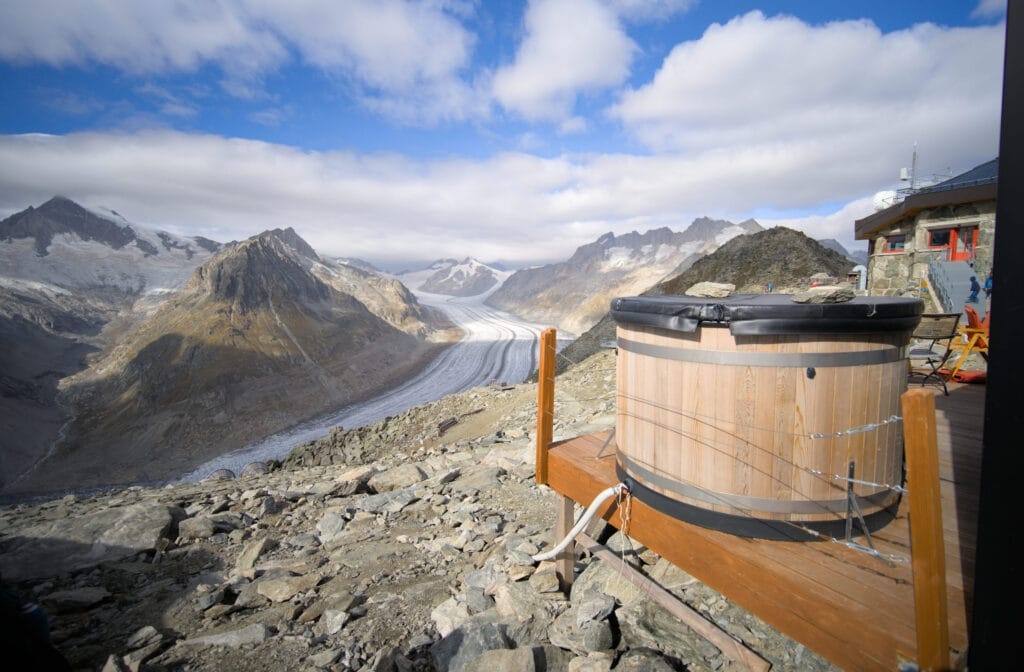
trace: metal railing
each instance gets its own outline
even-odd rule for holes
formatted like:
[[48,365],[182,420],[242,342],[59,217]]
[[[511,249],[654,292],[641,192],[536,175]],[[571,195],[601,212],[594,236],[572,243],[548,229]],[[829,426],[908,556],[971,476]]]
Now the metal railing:
[[947,270],[947,267],[942,263],[942,260],[933,258],[929,263],[928,268],[928,279],[935,297],[939,302],[943,311],[951,311],[953,305],[955,305],[952,300],[954,283]]

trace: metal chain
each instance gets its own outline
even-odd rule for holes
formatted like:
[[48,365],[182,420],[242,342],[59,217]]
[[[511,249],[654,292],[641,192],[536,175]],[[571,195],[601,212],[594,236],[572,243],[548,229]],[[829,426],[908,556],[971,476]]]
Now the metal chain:
[[806,436],[812,439],[836,438],[870,431],[892,423],[902,421],[902,416],[893,415],[888,418],[875,423],[871,423],[832,433],[813,433]]
[[836,474],[828,474],[820,470],[810,469],[805,468],[805,471],[815,475],[834,480],[873,487],[892,490],[901,494],[907,494],[909,491],[903,486],[884,483],[880,483],[847,477]]

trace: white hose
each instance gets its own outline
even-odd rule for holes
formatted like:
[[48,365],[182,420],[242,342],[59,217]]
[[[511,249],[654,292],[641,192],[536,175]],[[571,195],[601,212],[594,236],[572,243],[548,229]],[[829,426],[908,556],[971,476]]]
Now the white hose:
[[571,543],[584,529],[600,508],[608,499],[618,496],[620,492],[626,488],[625,484],[619,483],[599,493],[564,539],[550,551],[532,556],[533,561],[539,562],[553,559]]

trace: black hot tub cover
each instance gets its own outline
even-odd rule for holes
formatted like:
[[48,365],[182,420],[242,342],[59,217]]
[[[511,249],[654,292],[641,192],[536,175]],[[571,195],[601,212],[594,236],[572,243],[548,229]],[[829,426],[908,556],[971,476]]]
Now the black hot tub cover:
[[820,304],[796,303],[789,294],[738,294],[723,298],[701,298],[678,295],[619,297],[611,301],[611,313],[617,324],[648,326],[689,333],[695,332],[699,326],[728,326],[733,335],[762,335],[830,333],[873,333],[893,331],[912,331],[919,323],[924,304],[920,299],[906,298],[859,296],[848,302]]

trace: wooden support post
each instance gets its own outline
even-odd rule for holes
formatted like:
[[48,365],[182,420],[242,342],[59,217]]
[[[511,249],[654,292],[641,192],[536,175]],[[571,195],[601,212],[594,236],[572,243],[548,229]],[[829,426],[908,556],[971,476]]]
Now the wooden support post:
[[541,334],[539,348],[538,391],[536,445],[535,476],[537,484],[548,484],[548,449],[553,437],[554,390],[556,346],[556,329],[547,327]]
[[727,658],[753,672],[766,672],[771,667],[769,663],[716,625],[704,618],[701,614],[682,602],[658,584],[632,567],[608,548],[582,533],[577,539],[582,547],[615,570],[640,591],[647,595],[696,633],[718,648]]
[[917,665],[923,671],[949,670],[949,643],[945,557],[938,459],[934,393],[926,389],[914,389],[902,394],[902,402],[909,509],[917,647]]
[[[575,539],[554,558],[555,570],[558,577],[561,590],[568,594],[572,586],[574,579],[575,549]],[[554,534],[554,544],[558,544],[569,534],[575,524],[574,517],[574,500],[559,494],[559,505]]]

